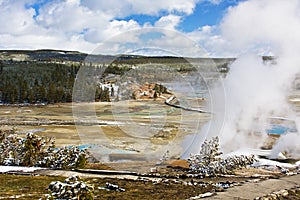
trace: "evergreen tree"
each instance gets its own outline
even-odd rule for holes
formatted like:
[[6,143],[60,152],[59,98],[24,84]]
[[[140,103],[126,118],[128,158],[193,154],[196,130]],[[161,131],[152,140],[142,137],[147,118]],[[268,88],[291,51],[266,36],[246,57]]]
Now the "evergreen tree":
[[155,91],[153,97],[155,101],[158,97],[157,92]]
[[27,91],[28,96],[27,94],[27,99],[28,103],[33,104],[31,103],[35,103],[35,97],[34,93],[32,89],[29,89],[28,93]]
[[11,93],[10,94],[11,98],[10,96],[11,102],[13,104],[19,103],[18,102],[18,95],[19,97],[17,88],[14,84],[11,88]]
[[0,62],[0,74],[2,74],[3,70],[3,64],[1,60]]
[[114,97],[114,88],[112,84],[111,85],[111,96]]
[[107,88],[103,88],[105,89],[101,92],[100,97],[100,101],[103,102],[110,102],[110,96],[109,89]]
[[48,92],[47,95],[47,99],[48,103],[54,103],[55,101],[55,93],[56,91],[54,83],[50,83],[49,86]]

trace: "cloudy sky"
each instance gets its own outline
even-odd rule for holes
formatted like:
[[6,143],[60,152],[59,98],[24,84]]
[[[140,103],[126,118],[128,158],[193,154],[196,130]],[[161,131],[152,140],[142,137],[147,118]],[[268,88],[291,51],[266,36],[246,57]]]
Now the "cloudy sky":
[[[91,53],[100,45],[108,53],[115,53],[134,52],[137,48],[136,43],[143,44],[142,47],[151,48],[156,47],[168,51],[174,51],[181,48],[188,55],[195,56],[199,51],[189,51],[188,47],[194,48],[195,44],[201,48],[203,55],[212,56],[235,56],[251,49],[258,54],[263,55],[273,54],[272,42],[268,42],[265,37],[263,41],[252,31],[263,26],[261,19],[267,18],[262,22],[272,30],[276,31],[281,26],[272,20],[279,8],[283,10],[280,14],[285,15],[299,11],[299,0],[293,0],[204,0],[0,0],[0,11],[1,15],[0,22],[0,49],[56,49],[73,50]],[[242,37],[250,37],[256,39],[249,45],[243,42],[249,42]],[[241,42],[231,42],[238,37]],[[126,41],[127,45],[119,45]],[[285,23],[282,19],[279,23]]]

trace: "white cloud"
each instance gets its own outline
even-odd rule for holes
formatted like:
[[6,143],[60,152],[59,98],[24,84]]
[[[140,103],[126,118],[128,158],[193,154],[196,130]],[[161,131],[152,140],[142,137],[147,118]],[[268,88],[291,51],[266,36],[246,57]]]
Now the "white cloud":
[[1,29],[0,30],[0,34],[8,34],[12,33],[16,35],[25,34],[35,31],[34,29],[36,28],[34,22],[33,17],[35,13],[34,9],[25,9],[24,6],[28,1],[2,1],[0,5],[0,11],[1,15],[0,20]]
[[1,16],[0,21],[1,28],[0,31],[0,46],[4,49],[8,48],[11,49],[15,48],[19,49],[58,48],[69,50],[77,50],[87,52],[93,51],[97,43],[122,32],[141,27],[133,20],[126,21],[122,20],[114,20],[115,16],[111,16],[101,11],[93,11],[81,5],[79,0],[55,1],[46,4],[39,9],[39,15],[35,17],[36,13],[34,9],[27,6],[33,3],[33,1],[25,0],[15,2],[7,1],[2,1],[0,5]]
[[172,15],[167,15],[169,16],[165,16],[161,17],[158,21],[156,21],[154,26],[157,27],[169,29],[175,29],[176,26],[180,23],[181,19],[181,17],[180,16]]
[[186,14],[191,14],[196,6],[196,3],[202,0],[174,0],[170,1],[162,0],[154,0],[156,1],[148,0],[112,0],[108,1],[88,0],[81,0],[82,4],[92,10],[100,10],[111,15],[119,17],[125,17],[132,14],[137,14],[158,15],[162,11],[166,11],[170,13],[175,12],[180,12]]
[[213,4],[219,4],[224,0],[206,0],[209,2]]
[[101,12],[93,12],[86,8],[81,6],[78,0],[70,0],[64,1],[58,3],[54,2],[46,5],[40,9],[40,13],[36,20],[38,25],[45,28],[49,28],[66,32],[81,32],[85,29],[92,28],[98,28],[107,26],[109,21],[112,17]]
[[[108,39],[119,34],[123,33],[127,31],[136,29],[140,28],[140,26],[136,21],[132,20],[127,21],[121,20],[122,21],[117,20],[113,20],[113,21],[107,23],[105,27],[106,28],[99,28],[101,27],[89,29],[84,35],[84,39],[89,42],[96,43],[98,43],[106,39]],[[129,41],[136,41],[136,38],[132,37],[133,36],[129,36],[125,38],[124,39],[124,40]]]
[[58,37],[55,35],[39,35],[31,34],[19,36],[15,36],[10,34],[4,34],[0,35],[0,48],[3,49],[43,49],[47,48],[48,49],[56,49],[71,50],[78,51],[89,52],[94,49],[98,45],[91,43],[87,42],[79,35],[68,37],[63,37],[65,36]]
[[[171,1],[159,0],[152,1],[148,0],[143,1],[137,0],[112,0],[108,1],[90,0],[78,0],[50,1],[42,5],[37,14],[31,6],[39,0],[22,0],[16,1],[2,0],[0,3],[0,10],[1,14],[0,23],[0,46],[3,48],[62,48],[75,49],[88,52],[94,50],[89,48],[94,47],[98,43],[117,35],[134,29],[157,27],[171,30],[175,30],[181,22],[184,17],[192,13],[195,8],[197,3],[206,1],[215,4],[219,4],[223,0],[173,0]],[[252,48],[261,53],[268,54],[274,50],[269,41],[274,40],[282,34],[287,34],[287,38],[293,38],[294,42],[298,40],[300,33],[290,32],[291,33],[284,32],[281,28],[281,24],[288,26],[296,26],[300,21],[289,18],[286,12],[296,16],[299,12],[298,6],[293,6],[297,0],[292,0],[283,4],[278,0],[274,0],[272,7],[268,7],[264,10],[261,9],[265,1],[254,0],[241,3],[237,6],[230,9],[223,20],[221,26],[204,26],[194,31],[182,34],[197,42],[213,56],[233,56]],[[143,14],[161,17],[156,22],[152,23],[146,22],[139,24],[133,20],[123,20],[117,19],[134,14]],[[141,42],[136,35],[123,35],[115,38],[119,40],[134,42]],[[177,49],[179,44],[184,45],[183,43],[174,39],[172,41],[165,38],[160,42],[169,46],[174,45]],[[267,39],[254,31],[263,30],[277,33]],[[253,44],[243,50],[239,48],[246,43]],[[230,42],[236,37],[242,38],[237,42],[235,42],[233,46]],[[264,21],[258,25],[256,24],[262,17]],[[253,45],[254,42],[259,42],[259,45]],[[276,15],[271,11],[276,9]],[[159,42],[157,38],[155,42]]]
[[300,43],[300,14],[300,2],[297,0],[284,1],[278,0],[274,0],[271,2],[263,0],[252,0],[241,3],[236,7],[229,9],[227,14],[223,20],[221,27],[224,36],[228,41],[232,41],[232,45],[237,48],[254,46],[265,44],[268,48],[272,43],[274,51],[280,51],[278,47],[282,48],[284,44],[290,47],[289,43]]
[[220,25],[212,26],[204,26],[185,35],[196,41],[213,56],[224,57],[235,57],[250,52],[260,55],[279,55],[283,50],[283,48],[296,52],[291,43],[300,43],[300,17],[300,2],[296,0],[287,1],[283,3],[281,0],[275,0],[271,3],[266,0],[251,0],[247,1],[241,2],[236,6],[230,7],[224,17]]
[[209,26],[207,25],[202,27],[197,30],[187,33],[186,32],[186,36],[195,41],[207,52],[208,56],[213,57],[233,57],[238,54],[237,53],[236,51],[230,48],[230,44],[226,41],[220,33],[219,27],[215,26]]
[[[86,51],[91,51],[94,46],[98,43],[121,33],[143,27],[158,27],[170,29],[174,29],[180,23],[181,17],[170,13],[176,12],[184,15],[191,14],[196,5],[199,0],[177,0],[169,1],[159,0],[155,1],[123,0],[100,1],[90,0],[82,0],[50,1],[44,4],[39,8],[38,13],[30,6],[38,1],[32,0],[8,1],[2,0],[0,3],[0,10],[1,14],[0,23],[1,27],[0,34],[0,46],[3,48],[24,48],[28,49],[43,48],[59,48]],[[145,23],[140,25],[135,20],[117,20],[116,17],[125,17],[132,14],[158,15],[163,11],[169,13],[169,15],[163,16],[153,25]],[[140,42],[135,34],[126,36],[115,37],[119,40],[135,42]]]
[[99,45],[95,53],[104,54],[125,54],[129,53],[140,54],[145,53],[148,55],[164,55],[163,53],[170,55],[183,56],[188,57],[192,57],[207,56],[207,52],[203,49],[195,42],[188,37],[178,31],[170,30],[162,28],[157,28],[153,27],[151,28],[142,28],[131,31],[125,32],[119,35],[113,37]]

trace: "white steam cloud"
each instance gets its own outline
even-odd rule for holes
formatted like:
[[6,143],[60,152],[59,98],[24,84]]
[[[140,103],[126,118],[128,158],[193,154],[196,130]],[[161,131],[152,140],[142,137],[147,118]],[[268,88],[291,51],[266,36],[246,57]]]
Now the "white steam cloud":
[[[257,148],[261,146],[266,136],[264,132],[267,119],[271,116],[276,116],[295,117],[295,114],[288,103],[287,99],[292,87],[292,83],[295,78],[296,74],[300,72],[300,31],[300,1],[296,0],[283,1],[281,0],[249,0],[229,9],[223,20],[221,27],[224,38],[226,38],[234,48],[238,49],[242,52],[248,51],[247,55],[243,55],[236,60],[231,66],[230,72],[224,81],[225,91],[226,95],[223,99],[217,96],[214,97],[215,105],[214,105],[216,115],[212,125],[220,127],[220,140],[225,152],[236,150],[239,148]],[[283,151],[285,147],[289,146],[289,151],[299,148],[299,144],[300,138],[299,134],[294,134],[288,137],[282,137],[275,147],[274,151]],[[252,50],[259,48],[266,44],[276,58],[276,64],[264,63],[259,56],[251,54]],[[225,109],[224,113],[219,110],[219,105],[224,105],[225,101]]]

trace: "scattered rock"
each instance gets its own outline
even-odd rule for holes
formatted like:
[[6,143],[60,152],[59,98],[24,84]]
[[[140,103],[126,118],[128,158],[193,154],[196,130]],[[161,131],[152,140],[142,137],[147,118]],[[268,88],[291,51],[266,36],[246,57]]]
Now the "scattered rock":
[[120,188],[118,185],[114,184],[113,184],[106,182],[106,186],[104,187],[98,187],[98,189],[103,189],[108,191],[112,191],[125,192],[125,189],[124,188]]
[[284,189],[279,191],[276,191],[272,193],[262,197],[258,197],[254,199],[256,200],[268,200],[291,199],[299,199],[300,195],[300,187],[296,187],[288,190]]
[[68,178],[63,182],[58,181],[54,181],[49,184],[48,190],[50,191],[50,195],[47,196],[47,199],[75,199],[73,200],[80,199],[91,199],[93,195],[94,187],[82,181],[79,180],[81,179],[77,176],[73,176]]
[[206,193],[204,193],[194,197],[189,198],[188,200],[194,200],[202,198],[210,197],[216,194],[217,193],[208,192]]

